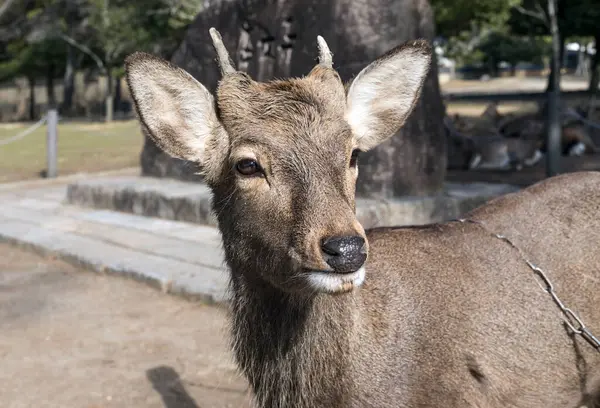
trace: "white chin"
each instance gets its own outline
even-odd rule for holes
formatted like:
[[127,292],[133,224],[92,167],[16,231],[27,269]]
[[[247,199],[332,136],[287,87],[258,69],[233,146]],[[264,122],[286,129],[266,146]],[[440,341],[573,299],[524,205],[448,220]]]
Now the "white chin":
[[366,272],[364,266],[355,272],[347,274],[341,274],[322,272],[310,272],[307,277],[310,286],[317,291],[329,293],[339,293],[348,292],[357,287],[361,286],[365,279]]

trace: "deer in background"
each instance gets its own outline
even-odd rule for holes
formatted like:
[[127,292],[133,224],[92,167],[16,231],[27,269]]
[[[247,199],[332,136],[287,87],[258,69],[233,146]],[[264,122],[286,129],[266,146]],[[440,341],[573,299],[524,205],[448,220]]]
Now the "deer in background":
[[126,62],[128,80],[142,126],[160,147],[175,157],[200,163],[212,192],[231,280],[232,345],[237,363],[254,391],[256,406],[265,408],[362,407],[526,407],[563,408],[594,404],[600,387],[600,355],[583,339],[565,326],[564,317],[535,271],[541,267],[558,295],[597,334],[600,330],[600,174],[591,172],[555,177],[517,193],[501,197],[468,214],[466,220],[420,227],[364,230],[355,217],[355,188],[358,153],[369,150],[397,132],[413,109],[432,61],[430,45],[418,40],[393,49],[364,68],[346,88],[332,65],[332,56],[324,40],[319,36],[319,62],[306,77],[260,83],[235,70],[217,31],[210,29],[223,76],[214,96],[185,71],[144,52],[131,55]]

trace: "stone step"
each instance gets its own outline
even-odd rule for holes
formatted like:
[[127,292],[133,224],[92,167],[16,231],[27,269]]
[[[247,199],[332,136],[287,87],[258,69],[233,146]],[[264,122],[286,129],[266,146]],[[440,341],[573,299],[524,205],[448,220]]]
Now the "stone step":
[[136,215],[100,210],[87,209],[63,204],[55,200],[55,194],[44,194],[43,190],[39,190],[34,194],[0,194],[0,241],[6,241],[66,260],[92,270],[132,278],[151,285],[169,293],[182,295],[211,303],[223,304],[227,302],[228,275],[225,266],[220,235],[215,228],[194,224],[150,218]]
[[[201,183],[185,182],[172,179],[135,176],[124,176],[100,179],[75,181],[67,186],[67,203],[92,208],[113,210],[152,217],[216,226],[216,218],[211,209],[211,194],[209,188]],[[446,183],[442,192],[438,195],[425,197],[407,197],[381,200],[367,199],[357,199],[357,217],[365,228],[388,226],[420,225],[445,221],[459,217],[495,197],[518,190],[517,187],[505,184],[481,183]]]
[[96,208],[114,210],[141,215],[166,219],[197,223],[216,226],[216,219],[212,213],[210,200],[211,194],[207,186],[201,183],[182,182],[171,179],[160,179],[148,177],[132,176],[106,179],[76,181],[68,185],[67,192],[67,203]]

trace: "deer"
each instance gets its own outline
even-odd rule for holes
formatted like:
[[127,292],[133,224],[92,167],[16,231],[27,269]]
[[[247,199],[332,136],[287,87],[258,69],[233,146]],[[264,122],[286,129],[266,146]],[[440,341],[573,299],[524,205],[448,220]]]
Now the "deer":
[[167,154],[198,164],[211,191],[230,281],[230,322],[232,351],[239,370],[249,382],[254,405],[261,408],[370,407],[591,407],[600,400],[600,360],[596,335],[600,330],[600,175],[592,171],[558,175],[514,193],[494,199],[457,220],[421,226],[378,227],[366,231],[357,220],[355,191],[359,156],[398,132],[414,109],[431,66],[433,53],[427,40],[407,41],[377,58],[344,84],[333,66],[333,55],[323,37],[317,36],[318,61],[306,76],[258,82],[235,68],[217,29],[209,28],[221,77],[214,93],[182,69],[158,57],[138,51],[126,58],[127,78],[141,127]]

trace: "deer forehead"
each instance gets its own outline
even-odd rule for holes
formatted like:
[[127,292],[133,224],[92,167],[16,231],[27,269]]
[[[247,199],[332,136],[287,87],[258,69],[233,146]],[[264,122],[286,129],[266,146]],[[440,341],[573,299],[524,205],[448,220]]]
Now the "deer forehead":
[[217,93],[217,100],[220,118],[231,138],[253,139],[267,138],[271,140],[277,139],[283,143],[298,142],[300,138],[313,143],[322,143],[327,140],[336,139],[338,143],[342,139],[349,139],[351,135],[350,128],[344,118],[346,106],[344,88],[338,76],[324,79],[320,76],[311,75],[307,77],[262,83],[252,81],[245,75],[234,75],[221,81]]

